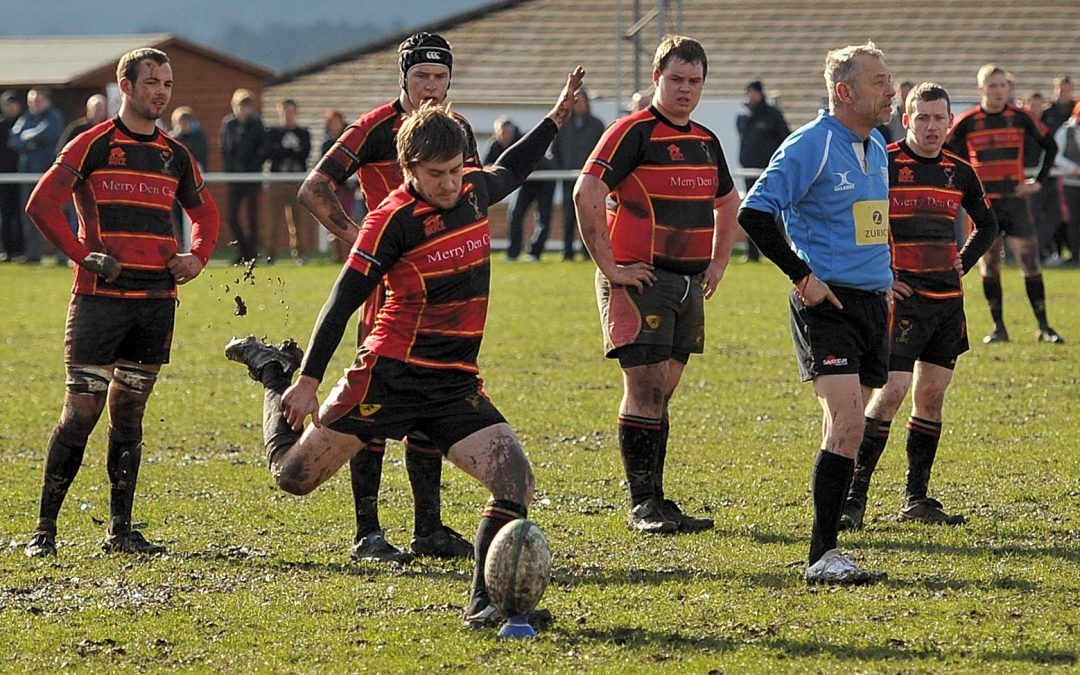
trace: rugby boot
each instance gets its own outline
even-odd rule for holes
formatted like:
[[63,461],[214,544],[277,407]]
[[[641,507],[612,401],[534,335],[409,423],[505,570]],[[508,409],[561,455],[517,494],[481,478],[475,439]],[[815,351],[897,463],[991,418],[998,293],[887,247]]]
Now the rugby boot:
[[[489,603],[475,610],[472,603],[463,614],[463,625],[470,630],[480,630],[486,628],[495,628],[500,626],[506,619],[501,611],[494,605]],[[545,609],[533,609],[527,613],[528,623],[534,628],[547,628],[554,620],[552,613]]]
[[350,557],[355,561],[380,562],[398,563],[403,564],[412,561],[414,557],[411,553],[403,551],[389,543],[386,539],[384,531],[378,530],[367,535],[355,543],[350,553]]
[[988,344],[1002,342],[1009,342],[1009,336],[1006,328],[1002,325],[994,325],[993,329],[983,339],[983,344]]
[[927,497],[922,499],[905,501],[898,515],[898,519],[903,522],[914,521],[930,524],[937,524],[960,525],[966,523],[966,518],[960,514],[949,514],[944,511],[942,503],[935,499]]
[[234,338],[225,346],[225,356],[230,360],[238,362],[248,366],[249,377],[260,383],[263,369],[270,364],[278,364],[283,371],[285,376],[290,376],[300,366],[303,356],[303,352],[293,339],[286,339],[278,346],[265,343],[252,335],[242,338]]
[[157,554],[166,552],[166,546],[149,542],[138,530],[132,529],[120,532],[107,534],[102,544],[102,548],[107,554],[116,552],[132,554]]
[[627,515],[627,522],[629,529],[637,532],[657,534],[674,534],[678,529],[678,525],[668,517],[660,500],[651,498],[632,508]]
[[1037,334],[1037,341],[1041,343],[1058,344],[1064,344],[1065,342],[1064,338],[1057,333],[1053,328],[1047,326],[1040,329]]
[[816,562],[805,570],[804,577],[807,584],[842,585],[859,585],[875,583],[886,576],[880,573],[871,573],[861,568],[836,549],[830,549]]
[[55,542],[55,533],[40,529],[35,531],[29,541],[25,546],[24,550],[26,557],[37,557],[42,558],[50,556],[56,556],[57,552]]
[[861,530],[863,526],[865,510],[866,506],[865,501],[849,496],[846,501],[839,523],[839,531],[852,530]]
[[678,532],[698,532],[713,529],[715,521],[711,518],[702,518],[694,517],[684,513],[678,504],[669,498],[662,501],[662,510],[667,519],[675,523]]
[[455,558],[466,559],[472,559],[474,555],[474,546],[460,534],[446,525],[442,526],[426,536],[413,536],[410,542],[410,549],[413,555],[420,556],[427,556],[451,559]]

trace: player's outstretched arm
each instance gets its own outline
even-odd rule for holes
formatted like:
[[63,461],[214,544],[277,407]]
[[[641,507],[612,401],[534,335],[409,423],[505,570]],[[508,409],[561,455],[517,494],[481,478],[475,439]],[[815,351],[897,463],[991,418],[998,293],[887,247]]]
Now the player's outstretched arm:
[[567,83],[561,91],[555,105],[546,117],[551,120],[559,127],[570,117],[585,75],[585,69],[579,65],[567,76]]
[[552,143],[562,122],[567,119],[572,110],[575,97],[584,76],[584,69],[579,66],[567,77],[567,83],[562,90],[556,104],[545,118],[500,155],[491,168],[485,171],[491,194],[490,203],[495,203],[503,199],[524,182],[534,170]]
[[315,324],[309,346],[301,366],[301,376],[286,392],[282,399],[284,414],[294,430],[300,431],[308,414],[313,416],[313,424],[320,425],[317,416],[318,404],[316,392],[331,358],[339,344],[352,316],[377,286],[377,282],[346,264],[338,278]]
[[336,187],[328,177],[312,169],[298,191],[298,200],[329,232],[348,244],[354,244],[360,228],[345,211],[335,193]]

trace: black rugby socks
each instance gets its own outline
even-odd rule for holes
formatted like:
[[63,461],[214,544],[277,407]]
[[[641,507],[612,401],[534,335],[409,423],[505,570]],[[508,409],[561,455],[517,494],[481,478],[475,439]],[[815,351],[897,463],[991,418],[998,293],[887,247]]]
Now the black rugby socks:
[[670,426],[668,418],[666,416],[661,419],[660,428],[660,435],[658,441],[654,474],[654,497],[662,503],[665,498],[663,483],[668,441]]
[[385,451],[385,441],[378,443],[370,442],[352,457],[349,464],[352,491],[354,499],[355,513],[357,531],[355,541],[359,542],[362,538],[381,529],[378,511],[378,494],[380,487],[383,462]]
[[414,504],[414,536],[421,537],[429,535],[442,526],[440,496],[442,465],[443,456],[441,451],[430,443],[406,438],[405,464],[412,491]]
[[1045,297],[1045,287],[1042,274],[1029,277],[1025,277],[1025,288],[1028,299],[1038,323],[1040,330],[1045,330],[1049,329],[1046,310]]
[[912,416],[907,423],[907,446],[908,466],[905,498],[907,502],[918,501],[926,498],[930,476],[940,439],[942,423],[923,419]]
[[878,420],[871,418],[866,418],[863,440],[859,448],[854,468],[849,497],[854,498],[865,504],[871,479],[880,458],[886,446],[890,432],[891,420]]
[[110,428],[107,458],[107,470],[110,482],[110,518],[108,529],[109,534],[123,534],[131,529],[133,503],[142,454],[142,443],[119,440],[113,437],[114,429]]
[[43,486],[39,506],[39,515],[37,529],[47,531],[55,534],[57,517],[67,493],[81,466],[87,440],[86,436],[74,437],[60,422],[55,426],[46,451]]
[[1003,314],[1003,293],[1000,278],[994,277],[982,277],[982,283],[984,295],[988,303],[992,319],[994,323],[995,327],[1004,327]]
[[474,557],[475,561],[470,602],[466,614],[472,614],[485,608],[490,601],[487,592],[484,575],[484,568],[488,551],[494,538],[501,528],[511,521],[527,518],[527,509],[524,505],[508,500],[491,499],[485,505],[476,536],[474,547]]
[[654,496],[654,474],[657,464],[658,450],[662,436],[661,424],[662,420],[621,414],[618,419],[619,443],[625,472],[630,492],[632,506],[636,506],[646,501]]
[[813,486],[814,516],[808,566],[817,562],[826,551],[837,547],[837,541],[839,522],[853,469],[854,461],[821,448],[815,460],[813,472]]

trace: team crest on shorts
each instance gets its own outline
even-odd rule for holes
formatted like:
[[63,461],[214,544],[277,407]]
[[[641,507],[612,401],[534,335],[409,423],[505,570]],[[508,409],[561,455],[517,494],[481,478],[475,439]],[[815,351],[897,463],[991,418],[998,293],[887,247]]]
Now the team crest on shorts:
[[358,407],[359,412],[362,417],[369,417],[374,414],[382,408],[381,404],[359,404]]
[[646,315],[645,320],[646,323],[650,329],[655,330],[659,329],[662,323],[662,318],[658,315]]
[[899,344],[906,344],[909,340],[909,334],[913,326],[913,322],[909,319],[901,319],[897,325],[898,331],[899,331],[896,337],[895,342]]
[[474,394],[466,397],[466,401],[471,405],[474,410],[479,410],[481,403],[481,398],[478,394]]

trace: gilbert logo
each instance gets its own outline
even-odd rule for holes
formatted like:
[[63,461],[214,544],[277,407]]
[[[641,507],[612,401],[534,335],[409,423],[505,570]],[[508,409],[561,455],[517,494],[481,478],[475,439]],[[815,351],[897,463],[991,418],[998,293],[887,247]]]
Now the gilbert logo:
[[834,172],[838,178],[838,182],[834,189],[836,192],[854,189],[856,187],[854,183],[849,180],[848,175],[851,171],[847,171],[843,172]]
[[684,155],[676,144],[672,144],[667,147],[671,161],[685,161]]
[[898,183],[914,183],[914,172],[908,167],[902,167],[899,172],[898,177]]
[[848,366],[848,359],[843,357],[838,357],[831,355],[825,357],[822,362],[823,366],[835,367]]
[[423,219],[425,237],[430,237],[437,233],[445,230],[446,226],[440,214],[434,214]]
[[107,162],[109,166],[126,166],[126,156],[122,148],[117,147],[111,150]]

